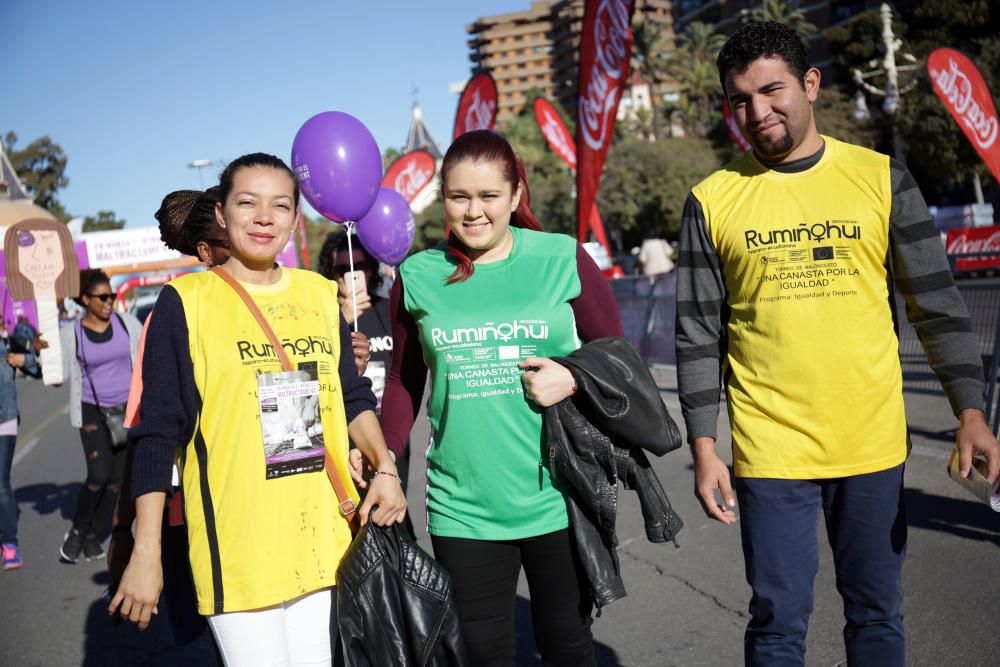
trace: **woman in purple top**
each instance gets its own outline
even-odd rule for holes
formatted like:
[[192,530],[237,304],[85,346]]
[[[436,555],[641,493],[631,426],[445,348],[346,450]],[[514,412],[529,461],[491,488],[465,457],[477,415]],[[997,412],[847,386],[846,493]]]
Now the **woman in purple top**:
[[80,491],[72,526],[65,536],[60,552],[62,560],[75,564],[82,555],[89,561],[105,557],[101,539],[109,529],[114,508],[121,485],[125,463],[125,442],[115,443],[99,409],[123,407],[128,398],[132,369],[141,333],[141,324],[131,315],[112,312],[115,295],[107,275],[99,269],[81,270],[80,284],[81,294],[77,300],[86,310],[81,319],[63,327],[60,333],[63,351],[64,377],[70,377],[70,417],[72,425],[79,428],[87,470],[87,477]]

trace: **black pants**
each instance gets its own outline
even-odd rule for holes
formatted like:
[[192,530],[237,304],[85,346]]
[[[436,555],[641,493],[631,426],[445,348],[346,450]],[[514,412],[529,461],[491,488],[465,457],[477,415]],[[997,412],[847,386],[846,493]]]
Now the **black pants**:
[[72,526],[83,533],[92,532],[102,538],[109,532],[116,501],[122,483],[126,459],[126,446],[112,448],[108,431],[101,422],[97,406],[84,402],[81,407],[83,424],[80,433],[87,469],[87,477],[79,494]]
[[596,664],[591,630],[592,606],[570,531],[566,529],[526,539],[506,541],[488,541],[432,536],[435,557],[453,577],[456,601],[472,663],[478,667],[509,667],[515,664],[516,650],[515,605],[517,582],[522,565],[529,585],[534,632],[543,663],[557,667],[580,667]]

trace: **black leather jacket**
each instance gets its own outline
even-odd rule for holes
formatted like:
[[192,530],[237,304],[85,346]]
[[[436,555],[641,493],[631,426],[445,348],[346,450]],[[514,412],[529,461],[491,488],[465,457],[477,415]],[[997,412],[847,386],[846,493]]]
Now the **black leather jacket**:
[[680,447],[681,438],[678,428],[669,415],[647,366],[633,346],[623,338],[605,338],[590,342],[567,356],[553,358],[572,372],[579,388],[575,396],[545,409],[544,418],[549,445],[549,463],[555,484],[567,494],[575,541],[595,604],[599,608],[626,595],[616,553],[615,523],[618,504],[618,480],[638,494],[648,540],[655,543],[673,541],[684,523],[674,511],[646,455],[647,451],[659,456]]
[[444,568],[414,542],[404,530],[397,526],[382,528],[370,522],[363,527],[345,555],[337,571],[337,605],[338,627],[347,667],[364,666],[385,667],[438,666],[457,666],[469,664],[453,599],[451,578]]

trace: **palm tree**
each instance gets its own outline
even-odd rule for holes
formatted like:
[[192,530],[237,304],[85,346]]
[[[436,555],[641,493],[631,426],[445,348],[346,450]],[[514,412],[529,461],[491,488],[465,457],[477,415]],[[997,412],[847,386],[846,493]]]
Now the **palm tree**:
[[631,66],[649,86],[650,92],[650,128],[652,139],[656,141],[657,99],[655,92],[656,84],[662,82],[665,77],[665,56],[667,49],[667,38],[663,33],[661,24],[651,21],[640,19],[633,24],[632,58]]
[[791,3],[784,0],[763,0],[762,6],[753,8],[749,13],[743,15],[743,22],[756,21],[772,21],[784,24],[790,27],[803,37],[817,32],[817,26],[807,20],[804,10],[798,7],[793,7]]
[[678,49],[687,51],[690,56],[700,61],[714,62],[726,40],[726,36],[717,32],[711,24],[696,21],[689,24],[686,31],[678,38]]
[[687,26],[686,32],[678,37],[676,49],[670,53],[667,62],[667,71],[677,81],[680,91],[691,104],[693,129],[698,136],[705,137],[710,129],[710,119],[713,113],[713,102],[719,93],[719,84],[715,61],[719,51],[725,42],[725,37],[714,30],[713,26],[700,22],[693,22]]

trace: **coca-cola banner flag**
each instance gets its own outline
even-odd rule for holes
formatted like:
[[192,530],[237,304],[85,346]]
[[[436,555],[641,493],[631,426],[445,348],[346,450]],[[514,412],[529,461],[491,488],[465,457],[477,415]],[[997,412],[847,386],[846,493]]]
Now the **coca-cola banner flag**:
[[[631,51],[631,21],[634,9],[634,0],[587,0],[581,34],[579,63],[577,151],[577,212],[579,240],[583,242],[587,240],[591,211],[595,204],[602,171],[613,136],[617,110],[627,78]],[[611,253],[602,229],[593,228],[595,235]]]
[[969,140],[973,144],[996,179],[1000,182],[1000,142],[998,138],[998,119],[996,110],[988,89],[979,71],[969,59],[959,52],[951,49],[939,48],[932,52],[928,59],[927,66],[935,91]]
[[455,121],[453,140],[466,132],[482,129],[493,129],[496,121],[498,96],[496,85],[492,77],[487,73],[481,73],[474,76],[466,85],[460,98]]
[[541,97],[537,97],[533,105],[535,116],[541,131],[553,152],[560,156],[571,170],[576,171],[577,162],[575,142],[569,131],[558,112],[549,101]]
[[967,271],[1000,268],[1000,225],[986,227],[970,228],[957,228],[948,230],[946,240],[946,250],[949,255],[964,255],[980,253],[991,253],[992,256],[957,258],[955,262],[955,271]]
[[407,153],[394,160],[386,171],[381,183],[382,187],[390,188],[399,193],[411,204],[416,198],[431,182],[434,176],[436,165],[434,157],[426,150],[419,149]]
[[741,133],[737,122],[732,113],[728,99],[723,95],[723,106],[722,111],[725,123],[731,137],[741,150],[745,152],[751,149],[751,146]]
[[[541,131],[553,151],[562,158],[571,171],[575,172],[577,164],[575,143],[560,115],[548,100],[538,96],[534,103],[534,112]],[[603,224],[595,202],[592,207],[588,222],[589,228],[594,231],[603,244],[607,246]]]

